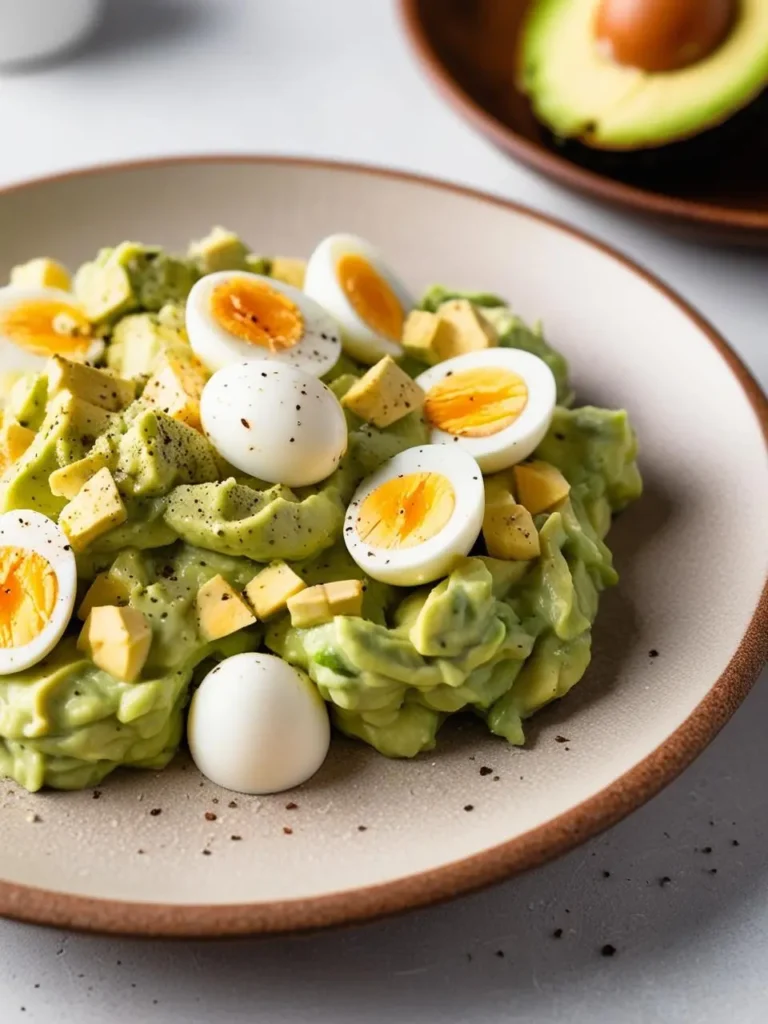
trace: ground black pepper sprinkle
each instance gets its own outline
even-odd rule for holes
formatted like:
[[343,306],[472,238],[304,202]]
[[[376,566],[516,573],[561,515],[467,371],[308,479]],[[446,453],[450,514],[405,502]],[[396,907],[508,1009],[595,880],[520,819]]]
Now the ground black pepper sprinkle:
[[505,954],[503,950],[498,950],[495,952],[495,956],[499,958],[504,958]]
[[149,811],[151,816],[158,816],[162,813],[162,809],[160,808],[154,808]]
[[566,743],[571,741],[567,738],[561,735],[557,735],[555,738],[556,742],[561,744]]
[[552,934],[554,939],[559,939],[562,937],[563,933],[563,929],[562,928],[558,928],[554,930]]
[[238,806],[237,802],[233,800],[232,800],[228,803],[228,807],[231,809],[236,809]]
[[651,649],[649,652],[649,657],[651,658],[655,658],[659,656],[659,651],[656,649]]
[[606,944],[602,946],[600,951],[602,956],[606,957],[610,957],[614,956],[617,952],[616,947],[611,944]]
[[357,829],[359,832],[363,832],[367,831],[367,826],[363,825],[359,825],[358,824]]
[[211,811],[207,811],[204,815],[205,820],[211,822],[217,820],[217,815]]
[[469,812],[473,811],[474,809],[474,805],[470,804],[468,804],[463,807],[464,811]]
[[607,878],[606,879],[611,877],[611,872],[608,870],[604,870],[602,873],[603,878]]
[[482,776],[486,776],[492,773],[492,768],[486,766],[480,767],[479,774]]
[[234,834],[230,836],[230,840],[233,841],[241,841],[242,839],[243,838],[239,835],[234,835]]
[[290,801],[290,802],[286,804],[285,809],[288,810],[294,810],[298,808],[298,804],[292,801]]
[[670,876],[662,876],[659,880],[659,886],[664,887],[667,885],[671,884],[671,880]]
[[92,794],[92,798],[95,799],[99,799],[103,793],[99,790],[94,790]]
[[204,849],[200,852],[205,856],[210,856],[212,852],[208,849]]
[[287,835],[292,835],[293,833],[293,829],[287,826],[283,826],[283,833]]

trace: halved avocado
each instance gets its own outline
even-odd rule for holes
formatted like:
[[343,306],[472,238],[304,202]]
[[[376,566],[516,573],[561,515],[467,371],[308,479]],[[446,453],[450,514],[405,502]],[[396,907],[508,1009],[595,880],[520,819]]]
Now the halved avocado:
[[768,84],[768,0],[740,0],[735,21],[725,40],[708,56],[677,71],[650,72],[614,63],[599,46],[595,34],[595,20],[600,0],[534,0],[523,30],[520,54],[521,89],[529,96],[535,115],[561,139],[574,139],[593,149],[625,151],[658,147],[697,135],[721,123],[752,102]]

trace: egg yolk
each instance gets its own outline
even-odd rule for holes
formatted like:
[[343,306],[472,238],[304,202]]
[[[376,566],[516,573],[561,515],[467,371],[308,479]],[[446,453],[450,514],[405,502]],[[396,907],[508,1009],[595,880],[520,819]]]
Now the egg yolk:
[[429,422],[434,426],[452,435],[466,437],[486,437],[497,433],[515,422],[527,405],[528,391],[525,381],[515,373],[498,367],[483,367],[450,374],[429,389],[425,401],[424,411]]
[[244,279],[233,279],[225,282],[215,288],[211,297],[211,312],[215,321],[229,333],[242,340],[275,353],[290,349],[300,341],[304,332],[304,320],[299,308],[285,295],[265,284]]
[[41,555],[35,551],[13,547],[0,547],[0,649],[11,649],[24,646],[36,638],[42,631],[50,619],[54,609],[58,593],[57,577],[50,563]]
[[391,287],[367,260],[355,253],[346,253],[338,261],[336,267],[338,281],[347,299],[359,317],[375,332],[395,341],[401,340],[404,321],[403,307]]
[[453,513],[455,502],[454,490],[447,478],[435,472],[419,472],[391,479],[371,492],[362,503],[357,522],[357,531],[360,537],[373,547],[395,549],[414,547],[437,535],[445,526]]
[[81,313],[70,305],[53,300],[29,300],[18,304],[12,308],[0,312],[0,334],[22,348],[41,356],[59,355],[76,360],[85,360],[91,341],[91,325]]

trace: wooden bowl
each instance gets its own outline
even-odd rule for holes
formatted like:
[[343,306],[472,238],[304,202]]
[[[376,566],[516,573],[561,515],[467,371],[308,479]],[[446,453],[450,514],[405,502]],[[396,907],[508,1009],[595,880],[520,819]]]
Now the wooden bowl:
[[660,224],[679,231],[692,231],[710,239],[741,244],[768,245],[768,113],[750,108],[746,130],[736,133],[725,127],[710,133],[706,160],[702,159],[700,146],[684,149],[679,143],[680,157],[673,162],[663,159],[670,146],[658,151],[659,161],[646,155],[614,160],[598,155],[591,161],[582,146],[558,147],[548,132],[536,121],[526,97],[516,88],[515,53],[523,19],[532,0],[400,0],[406,29],[419,58],[450,104],[503,151],[568,187],[640,215],[657,219]]

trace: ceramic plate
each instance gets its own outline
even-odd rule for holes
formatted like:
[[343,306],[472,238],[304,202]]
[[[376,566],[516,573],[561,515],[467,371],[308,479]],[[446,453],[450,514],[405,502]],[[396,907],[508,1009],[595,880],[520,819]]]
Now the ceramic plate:
[[321,774],[295,793],[261,799],[234,796],[205,781],[182,756],[164,773],[122,773],[107,780],[96,792],[27,794],[14,784],[1,783],[0,914],[61,926],[138,934],[219,935],[316,927],[378,915],[442,899],[539,864],[613,823],[654,794],[699,752],[737,707],[764,661],[768,637],[766,401],[733,352],[697,315],[665,287],[616,253],[543,215],[466,190],[396,173],[291,160],[212,158],[113,167],[36,182],[0,193],[0,276],[15,262],[43,252],[75,264],[103,245],[128,237],[180,246],[217,222],[236,228],[261,251],[303,254],[324,234],[347,229],[379,244],[415,292],[436,280],[508,295],[523,317],[543,317],[550,337],[571,359],[580,399],[629,408],[641,439],[646,496],[618,519],[610,539],[623,580],[605,597],[597,625],[594,662],[571,696],[536,717],[526,749],[514,749],[469,720],[446,727],[436,752],[413,761],[388,761],[361,745],[338,739]]
[[601,172],[579,164],[554,147],[532,113],[526,97],[517,89],[514,53],[522,20],[530,0],[400,0],[405,25],[417,54],[449,102],[478,129],[503,150],[560,183],[677,229],[692,231],[716,240],[768,246],[768,101],[743,116],[751,122],[737,134],[731,132],[705,160],[699,154],[670,166],[646,160],[633,171],[607,173],[607,161],[600,163]]

